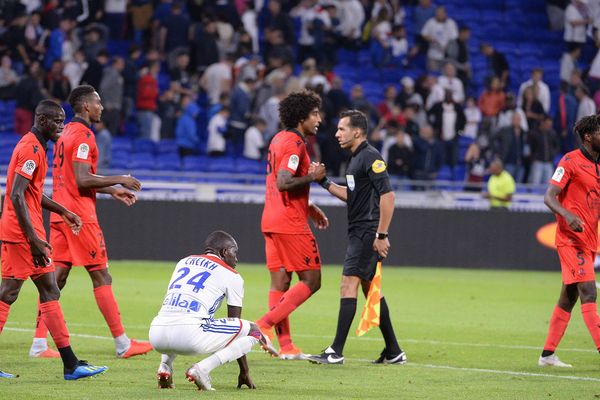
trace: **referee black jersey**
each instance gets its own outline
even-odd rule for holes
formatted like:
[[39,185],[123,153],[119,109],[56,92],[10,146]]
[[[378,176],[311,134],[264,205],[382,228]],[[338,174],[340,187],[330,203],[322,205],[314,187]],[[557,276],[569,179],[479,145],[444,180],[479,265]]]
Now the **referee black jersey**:
[[379,204],[381,195],[392,191],[385,163],[382,158],[381,154],[372,146],[366,141],[361,143],[351,157],[346,173],[348,224],[348,230],[376,230],[378,226],[380,213]]

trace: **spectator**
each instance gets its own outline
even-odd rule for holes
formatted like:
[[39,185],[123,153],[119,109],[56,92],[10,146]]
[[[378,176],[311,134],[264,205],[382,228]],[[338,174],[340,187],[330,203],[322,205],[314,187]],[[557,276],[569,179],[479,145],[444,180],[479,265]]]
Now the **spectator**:
[[313,57],[320,61],[319,52],[315,42],[318,36],[314,34],[319,34],[323,26],[330,26],[329,16],[325,10],[320,7],[317,0],[302,0],[298,6],[292,10],[291,16],[299,18],[301,22],[300,35],[297,41],[298,45],[297,57],[297,61],[301,63],[308,58]]
[[279,103],[286,95],[285,89],[283,85],[274,87],[273,95],[263,104],[259,110],[258,115],[265,123],[264,136],[267,142],[280,130],[279,123]]
[[121,40],[124,36],[124,31],[126,14],[126,10],[128,2],[124,0],[104,0],[104,15],[103,22],[108,27],[110,34],[110,39],[115,40]]
[[142,53],[140,47],[133,43],[128,49],[128,53],[122,73],[123,79],[123,100],[124,106],[123,113],[126,120],[130,117],[134,110],[137,90],[137,84],[139,77],[139,71],[142,65]]
[[408,53],[408,43],[406,29],[403,25],[393,25],[390,41],[391,58],[392,64],[398,66],[407,64],[406,57]]
[[200,140],[198,133],[196,118],[200,110],[193,97],[188,95],[184,95],[181,100],[181,106],[182,112],[176,123],[175,135],[180,157],[184,157],[190,155],[198,155],[200,152]]
[[478,105],[484,118],[495,118],[505,106],[506,98],[506,94],[501,88],[501,83],[498,77],[492,76],[494,77],[489,78],[486,88],[479,98]]
[[144,34],[148,31],[153,11],[153,4],[152,0],[131,0],[129,7],[129,11],[131,18],[131,26],[133,30],[133,39],[138,45],[142,43],[144,39]]
[[267,70],[278,68],[286,64],[292,64],[294,60],[293,57],[293,51],[291,45],[285,42],[282,31],[267,29],[265,32],[265,42],[263,56],[267,63]]
[[44,86],[49,96],[60,103],[64,103],[66,101],[71,89],[69,81],[63,72],[63,64],[61,60],[55,60],[52,64],[50,71],[46,75],[44,82]]
[[504,54],[500,53],[489,44],[487,43],[482,43],[480,46],[481,53],[487,58],[488,66],[488,76],[494,76],[500,79],[501,86],[502,90],[508,86],[509,72],[509,65]]
[[337,51],[342,42],[342,36],[339,30],[340,24],[340,19],[338,16],[338,9],[336,5],[332,4],[326,4],[324,7],[328,15],[330,23],[323,25],[322,30],[323,30],[322,37],[320,41],[321,63],[330,66],[337,64]]
[[395,143],[389,148],[387,162],[389,175],[406,179],[409,179],[412,175],[412,167],[414,155],[412,147],[406,143],[411,139],[406,133],[399,129],[395,137]]
[[585,85],[579,85],[575,91],[575,96],[578,102],[578,105],[576,119],[575,123],[586,116],[594,115],[596,112],[596,106],[593,100],[589,96],[589,91]]
[[[337,76],[332,79],[332,86],[326,95],[329,100],[329,104],[331,104],[331,115],[335,116],[339,115],[341,111],[345,110],[350,109],[350,100],[348,95],[343,89],[343,84],[342,79]],[[337,143],[335,147],[340,147]]]
[[395,100],[397,96],[397,88],[393,85],[387,85],[384,92],[384,98],[382,102],[378,104],[377,109],[380,116],[385,116],[386,114],[390,113],[392,109],[395,105]]
[[4,55],[1,59],[0,72],[0,99],[4,100],[7,99],[14,99],[16,94],[15,90],[18,82],[19,78],[15,71],[12,68],[12,60],[8,55]]
[[483,181],[486,170],[485,159],[482,154],[481,146],[476,141],[470,144],[465,153],[464,159],[467,169],[467,175],[465,189],[467,191],[481,191],[481,187],[480,185]]
[[559,153],[559,142],[558,137],[552,126],[553,124],[552,117],[545,115],[542,120],[538,128],[531,131],[528,138],[531,153],[532,163],[528,182],[531,184],[546,184],[550,179],[554,170],[554,159]]
[[468,138],[474,139],[478,136],[479,132],[479,125],[482,120],[482,114],[475,101],[474,97],[468,97],[466,103],[464,113],[466,122],[464,130],[463,135]]
[[535,91],[534,92],[535,96],[541,104],[543,108],[545,113],[549,113],[550,109],[551,102],[550,91],[548,86],[543,80],[543,69],[539,68],[534,68],[531,73],[531,78],[520,85],[518,95],[518,101],[517,103],[518,107],[523,108],[523,94],[524,90],[528,87],[534,87]]
[[27,16],[23,13],[17,13],[10,22],[8,27],[2,36],[2,39],[17,71],[21,71],[23,67],[27,67],[31,64],[32,60],[29,54],[29,49],[25,35],[25,25],[27,21]]
[[565,153],[572,150],[576,147],[576,141],[574,140],[576,135],[572,134],[573,127],[577,116],[577,109],[578,107],[576,98],[570,93],[569,84],[565,82],[560,82],[560,91],[557,104],[558,104],[555,116],[555,126],[559,133],[561,145],[561,152]]
[[464,129],[466,121],[462,107],[454,101],[452,94],[449,90],[446,90],[445,98],[443,102],[436,103],[429,112],[429,120],[436,133],[437,137],[441,138],[445,153],[444,161],[446,165],[453,167],[457,164],[458,150],[458,142],[459,136]]
[[88,67],[88,64],[85,60],[85,56],[82,50],[76,50],[73,56],[73,59],[67,62],[65,65],[63,73],[67,78],[71,87],[74,88],[79,85],[81,81],[85,71]]
[[337,3],[338,7],[338,13],[340,20],[340,24],[338,28],[342,36],[342,45],[351,49],[357,48],[362,35],[362,28],[365,21],[365,11],[359,0],[346,0]]
[[250,121],[251,113],[251,105],[254,88],[256,84],[256,78],[248,76],[236,86],[232,93],[230,100],[230,114],[228,124],[227,132],[231,137],[235,153],[237,156],[243,152],[244,133],[246,130]]
[[563,39],[569,48],[578,47],[586,43],[586,37],[587,25],[592,22],[591,16],[586,4],[588,0],[572,0],[565,10],[565,22]]
[[230,93],[232,82],[232,68],[235,60],[233,54],[228,54],[219,62],[211,65],[206,69],[200,80],[200,84],[207,93],[210,104],[218,104],[221,93]]
[[36,11],[31,13],[25,27],[24,34],[27,44],[28,49],[32,52],[32,57],[38,59],[44,56],[47,50],[46,49],[45,42],[50,32],[41,25],[41,12]]
[[414,32],[416,32],[415,45],[410,52],[410,57],[413,57],[421,53],[427,53],[429,44],[427,40],[423,37],[422,32],[423,28],[428,21],[435,16],[436,10],[431,0],[419,0],[417,5],[414,9]]
[[463,84],[461,80],[456,77],[456,67],[451,63],[449,62],[444,65],[443,70],[443,75],[440,76],[437,81],[438,85],[445,91],[450,91],[452,95],[454,102],[460,104],[464,102],[465,97],[465,93]]
[[500,210],[509,208],[511,204],[513,195],[516,189],[515,181],[510,173],[504,169],[502,161],[495,159],[490,165],[489,171],[491,175],[488,181],[487,187],[488,191],[482,195],[490,201],[490,208]]
[[261,11],[258,20],[261,31],[267,32],[268,31],[280,31],[283,37],[283,42],[288,43],[295,43],[295,35],[293,22],[289,15],[281,10],[281,0],[269,0],[266,5]]
[[379,116],[377,110],[364,96],[364,91],[362,85],[358,84],[351,87],[350,98],[351,109],[356,109],[361,111],[365,113],[369,119],[370,122],[377,121]]
[[529,129],[525,113],[520,107],[517,107],[515,96],[513,93],[506,93],[505,108],[498,114],[496,128],[499,129],[511,126],[513,121],[513,115],[518,113],[522,131],[528,131]]
[[256,118],[253,124],[248,128],[244,134],[244,147],[243,156],[248,159],[258,160],[262,159],[262,152],[264,149],[266,144],[264,139],[264,135],[266,127],[266,121],[260,118]]
[[395,102],[403,108],[410,104],[416,104],[422,107],[424,102],[420,94],[415,92],[415,86],[414,81],[410,76],[405,76],[400,81],[401,85],[401,89],[396,97]]
[[188,39],[191,33],[190,28],[190,22],[188,16],[183,12],[182,5],[178,2],[173,2],[171,8],[170,14],[161,22],[160,37],[160,42],[159,51],[163,54],[168,54],[177,49],[183,47],[188,46]]
[[565,10],[570,1],[568,0],[546,0],[546,9],[550,27],[551,30],[556,31],[560,31],[564,29],[565,19]]
[[425,125],[420,128],[420,136],[414,140],[414,178],[418,180],[435,180],[437,176],[437,172],[443,166],[444,152],[443,145],[439,140],[435,138],[433,128],[429,125]]
[[103,72],[103,76],[98,91],[101,97],[104,108],[102,115],[102,119],[105,123],[107,128],[112,135],[118,135],[121,123],[121,118],[123,107],[124,85],[124,79],[122,75],[125,65],[123,57],[114,57],[110,65],[105,68]]
[[419,133],[419,124],[417,121],[417,116],[419,105],[409,104],[403,109],[403,113],[406,120],[406,123],[404,128],[404,132],[408,134],[412,138],[418,137]]
[[15,130],[19,135],[24,135],[29,131],[33,124],[34,111],[38,103],[46,97],[42,91],[40,62],[36,61],[32,61],[28,68],[28,73],[18,82],[16,89],[16,97],[15,124],[14,122]]
[[534,86],[530,86],[525,89],[523,93],[522,104],[522,108],[524,112],[527,119],[528,127],[530,131],[535,129],[538,127],[539,123],[544,116],[544,110],[539,100],[535,98]]
[[98,162],[97,166],[101,169],[105,169],[110,167],[111,157],[111,151],[112,137],[111,133],[107,128],[104,122],[102,120],[94,124],[95,133],[97,148],[98,146]]
[[458,37],[458,31],[457,26],[454,20],[448,17],[444,7],[440,6],[436,8],[434,19],[430,18],[423,27],[421,34],[424,39],[428,42],[427,63],[427,67],[429,71],[439,71],[444,61],[448,43],[454,40]]
[[197,23],[192,26],[192,35],[190,43],[191,49],[191,69],[201,74],[206,70],[208,66],[215,64],[219,62],[219,50],[217,40],[218,39],[217,26],[215,21],[210,19],[206,19],[201,23]]
[[457,71],[456,75],[461,81],[465,90],[468,88],[471,75],[471,66],[469,57],[468,44],[471,33],[469,27],[464,26],[459,29],[458,38],[449,43],[446,52],[447,59],[453,64]]
[[106,51],[108,42],[109,32],[108,28],[104,25],[100,23],[93,23],[84,28],[83,42],[81,48],[84,52],[86,56],[86,60],[91,63],[97,57],[100,52]]
[[174,137],[179,109],[180,104],[174,100],[174,92],[170,89],[166,90],[160,95],[158,103],[158,116],[161,122],[160,129],[160,135],[161,139],[169,139]]
[[175,55],[175,64],[170,73],[170,88],[173,92],[175,101],[179,102],[182,95],[193,96],[197,90],[193,90],[196,85],[194,81],[194,76],[190,74],[188,70],[190,63],[190,58],[188,53],[184,51],[181,51]]
[[384,7],[379,9],[379,11],[374,21],[372,21],[373,26],[371,31],[370,48],[371,56],[373,63],[376,67],[380,67],[388,63],[390,59],[390,39],[392,31],[392,26],[389,20],[389,12],[387,8]]
[[573,47],[563,54],[560,63],[560,80],[566,82],[570,82],[571,77],[572,73],[577,67],[577,61],[581,54],[581,49],[578,47]]
[[137,93],[136,100],[137,116],[141,137],[150,139],[156,141],[160,140],[160,127],[158,130],[154,121],[157,117],[156,113],[157,109],[157,103],[159,92],[157,77],[160,70],[160,62],[153,62],[148,66],[143,69],[137,85]]
[[106,50],[101,50],[103,51],[98,52],[94,60],[89,61],[88,66],[84,72],[80,84],[87,84],[95,88],[99,88],[103,75],[103,71],[105,66],[108,62],[109,58],[108,54]]
[[226,141],[225,136],[229,115],[229,107],[223,106],[210,120],[208,124],[208,136],[207,151],[209,156],[222,156],[225,154],[226,146]]
[[493,150],[495,155],[502,161],[508,173],[513,177],[517,183],[522,183],[525,172],[525,145],[527,142],[527,132],[522,129],[521,122],[521,117],[519,113],[513,113],[512,118],[511,125],[503,128],[498,131],[492,141]]

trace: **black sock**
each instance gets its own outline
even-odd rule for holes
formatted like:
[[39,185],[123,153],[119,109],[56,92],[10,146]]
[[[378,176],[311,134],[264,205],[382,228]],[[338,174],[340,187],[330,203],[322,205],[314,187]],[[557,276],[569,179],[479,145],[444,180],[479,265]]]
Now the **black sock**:
[[551,355],[554,354],[554,351],[547,350],[543,350],[541,355],[542,357],[546,357]]
[[336,334],[333,344],[331,346],[334,351],[338,354],[343,354],[343,350],[351,325],[356,312],[357,302],[357,298],[341,298]]
[[65,373],[72,372],[76,366],[79,361],[72,350],[71,345],[63,348],[58,348],[61,358],[63,362]]
[[384,297],[381,297],[380,302],[380,329],[382,333],[385,343],[386,347],[386,352],[388,356],[397,355],[401,353],[401,349],[397,341],[390,318],[389,311],[387,304]]

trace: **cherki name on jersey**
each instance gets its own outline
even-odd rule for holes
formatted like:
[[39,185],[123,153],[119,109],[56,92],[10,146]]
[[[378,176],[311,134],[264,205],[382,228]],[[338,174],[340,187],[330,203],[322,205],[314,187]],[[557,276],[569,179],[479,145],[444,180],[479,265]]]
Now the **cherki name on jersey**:
[[184,264],[187,265],[192,265],[201,267],[209,270],[213,270],[219,266],[218,264],[214,262],[203,257],[191,257],[187,258]]

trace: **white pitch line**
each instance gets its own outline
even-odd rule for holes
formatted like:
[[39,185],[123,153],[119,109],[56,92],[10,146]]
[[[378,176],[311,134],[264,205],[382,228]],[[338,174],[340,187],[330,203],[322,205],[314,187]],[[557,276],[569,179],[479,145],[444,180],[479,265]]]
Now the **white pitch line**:
[[[496,374],[502,375],[521,376],[546,378],[572,380],[579,381],[585,381],[600,382],[600,378],[571,376],[567,375],[560,375],[537,373],[524,372],[505,370],[499,370],[449,366],[445,365],[425,364],[409,362],[404,366],[418,367],[432,369],[442,369],[469,372],[474,372]],[[114,340],[110,337],[85,334],[70,333],[70,336],[93,339],[106,340]],[[4,330],[19,332],[25,332],[30,333],[35,331],[30,329],[6,327]],[[346,358],[350,361],[370,362],[373,360]],[[298,336],[303,336],[320,337],[315,335],[295,335]],[[448,344],[445,342],[429,341],[441,344]],[[430,342],[428,341],[422,341],[412,340],[415,342]],[[574,349],[571,351],[584,351],[580,349]],[[495,345],[486,345],[491,347]],[[523,347],[515,347],[519,349]]]

